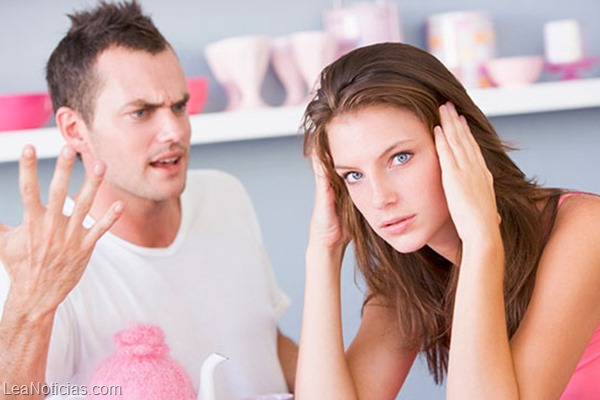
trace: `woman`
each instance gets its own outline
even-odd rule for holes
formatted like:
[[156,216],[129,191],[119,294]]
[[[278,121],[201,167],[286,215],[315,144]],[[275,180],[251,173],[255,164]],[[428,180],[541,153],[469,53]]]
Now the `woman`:
[[[506,154],[507,148],[453,75],[432,55],[406,44],[386,43],[360,48],[340,58],[322,72],[319,87],[305,114],[305,154],[312,157],[317,185],[307,253],[305,300],[296,399],[395,399],[418,353],[423,351],[434,379],[439,384],[447,374],[447,399],[562,399],[600,398],[600,205],[596,196],[544,188],[527,179]],[[346,246],[350,241],[368,289],[359,330],[346,352],[343,345],[340,310],[340,266]]]

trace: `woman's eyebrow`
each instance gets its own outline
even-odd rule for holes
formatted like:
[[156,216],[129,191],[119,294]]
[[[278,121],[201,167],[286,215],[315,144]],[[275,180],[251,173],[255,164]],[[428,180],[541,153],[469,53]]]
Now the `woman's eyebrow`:
[[[386,158],[388,154],[398,150],[398,149],[403,147],[413,141],[413,139],[404,139],[406,140],[401,140],[393,144],[380,153],[380,155],[376,158],[379,159]],[[336,164],[334,164],[334,169],[338,170],[349,170],[354,168],[354,167]]]

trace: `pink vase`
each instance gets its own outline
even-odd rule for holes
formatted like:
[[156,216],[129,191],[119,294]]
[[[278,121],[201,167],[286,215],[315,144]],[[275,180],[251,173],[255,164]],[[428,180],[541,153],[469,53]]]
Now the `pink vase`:
[[237,108],[241,99],[241,94],[233,81],[228,69],[228,55],[224,46],[221,46],[217,43],[205,46],[204,53],[208,64],[215,78],[224,89],[227,97],[227,104],[224,111],[230,111]]
[[291,106],[300,104],[305,100],[306,94],[306,85],[294,58],[290,36],[282,36],[272,40],[271,64],[275,73],[281,82],[285,91],[286,95],[282,105],[285,106]]
[[229,99],[227,107],[228,111],[259,108],[267,106],[261,96],[261,88],[269,62],[270,54],[270,39],[264,36],[254,35],[227,38],[205,45],[205,53],[209,65],[215,77],[224,87]]
[[310,99],[314,93],[313,92],[318,81],[322,69],[334,61],[337,55],[338,44],[336,38],[331,32],[321,31],[305,31],[295,33],[291,35],[292,50],[295,62],[304,80],[305,84],[308,89]]

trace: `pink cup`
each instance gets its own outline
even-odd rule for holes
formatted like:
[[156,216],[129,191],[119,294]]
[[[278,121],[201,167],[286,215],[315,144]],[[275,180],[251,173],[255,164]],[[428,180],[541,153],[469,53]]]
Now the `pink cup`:
[[48,122],[52,115],[52,106],[50,96],[47,92],[37,92],[33,93],[26,93],[10,95],[0,95],[0,131],[6,131],[26,129],[36,129],[42,127]]

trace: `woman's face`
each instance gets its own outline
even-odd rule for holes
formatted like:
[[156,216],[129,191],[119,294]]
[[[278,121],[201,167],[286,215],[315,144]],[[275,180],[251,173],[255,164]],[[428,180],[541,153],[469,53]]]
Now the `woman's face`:
[[441,171],[432,135],[424,123],[415,115],[407,110],[386,106],[373,106],[358,111],[335,116],[327,127],[330,149],[336,172],[344,181],[353,202],[375,232],[400,253],[412,253],[426,245],[443,254],[457,246],[458,238],[450,217],[441,181]]

